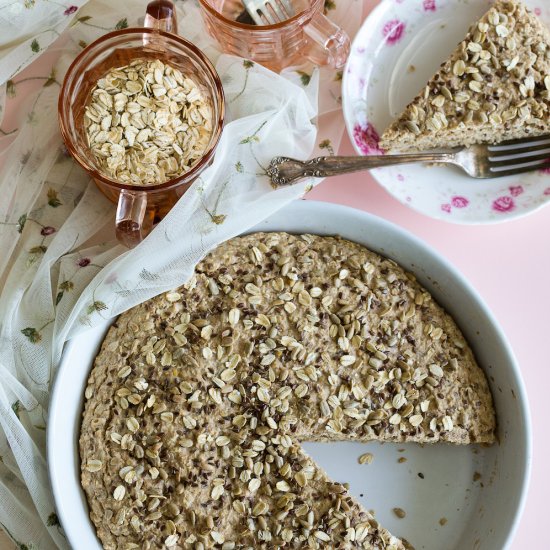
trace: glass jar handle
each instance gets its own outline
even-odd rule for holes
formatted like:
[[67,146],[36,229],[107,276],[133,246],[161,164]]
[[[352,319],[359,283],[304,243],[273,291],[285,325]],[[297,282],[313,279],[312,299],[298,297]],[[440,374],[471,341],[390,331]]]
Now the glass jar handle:
[[177,34],[177,20],[175,6],[170,0],[154,0],[147,5],[144,23],[144,27],[176,34]]
[[116,238],[123,244],[129,248],[133,248],[139,244],[151,230],[153,223],[154,212],[148,212],[147,207],[147,193],[143,191],[137,191],[121,190],[119,197],[116,215]]
[[312,47],[306,55],[313,62],[320,65],[328,65],[334,68],[340,68],[344,66],[350,51],[350,39],[346,32],[336,25],[321,13],[317,13],[308,23],[303,29]]

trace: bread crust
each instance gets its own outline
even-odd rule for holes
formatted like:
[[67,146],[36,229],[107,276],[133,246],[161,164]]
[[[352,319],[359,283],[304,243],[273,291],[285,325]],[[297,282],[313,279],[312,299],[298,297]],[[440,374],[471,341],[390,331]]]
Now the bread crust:
[[340,548],[403,549],[403,542],[388,532],[338,483],[334,483],[303,451],[299,442],[344,440],[466,444],[495,442],[495,413],[487,380],[456,324],[409,273],[393,262],[343,238],[279,233],[256,233],[223,243],[200,263],[192,280],[185,286],[148,301],[121,315],[107,334],[89,377],[80,438],[83,486],[97,533],[105,549],[194,548]]

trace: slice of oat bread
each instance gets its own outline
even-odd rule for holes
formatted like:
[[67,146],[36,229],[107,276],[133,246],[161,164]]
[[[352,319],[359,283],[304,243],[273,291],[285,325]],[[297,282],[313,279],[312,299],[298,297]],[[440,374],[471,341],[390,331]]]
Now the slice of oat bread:
[[465,146],[477,143],[496,143],[511,139],[550,134],[550,30],[520,2],[509,0],[497,0],[488,12],[472,27],[464,40],[422,91],[406,108],[404,112],[382,135],[381,146],[385,151],[396,152]]
[[83,484],[98,535],[106,549],[188,548],[193,549],[357,548],[401,550],[405,544],[386,530],[338,483],[334,483],[300,448],[300,441],[361,440],[472,443],[494,443],[495,415],[487,380],[455,323],[417,282],[397,264],[354,243],[338,238],[257,233],[224,243],[198,264],[193,280],[185,286],[140,305],[120,316],[108,333],[89,379],[80,439]]

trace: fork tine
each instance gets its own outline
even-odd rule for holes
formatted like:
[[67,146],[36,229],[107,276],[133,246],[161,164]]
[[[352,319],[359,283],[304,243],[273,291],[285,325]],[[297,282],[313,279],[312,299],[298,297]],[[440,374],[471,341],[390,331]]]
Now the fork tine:
[[543,135],[545,136],[531,137],[513,140],[504,141],[497,144],[489,144],[488,148],[492,150],[500,150],[500,148],[512,145],[519,145],[533,143],[537,143],[543,141],[550,141],[550,135]]
[[524,173],[539,170],[550,169],[550,161],[544,163],[536,165],[526,166],[525,167],[508,170],[491,172],[491,175],[488,177],[495,178],[500,177],[513,176]]
[[276,22],[280,22],[284,21],[288,18],[281,8],[276,0],[271,0],[265,3],[265,8],[262,10],[266,12],[271,9],[275,15]]
[[268,8],[266,4],[263,4],[259,10],[259,17],[260,15],[262,21],[261,25],[271,25],[275,24],[279,22],[275,16],[274,18],[274,16]]
[[254,0],[243,0],[243,4],[245,8],[248,13],[252,18],[256,25],[261,26],[265,25],[269,23],[266,18],[263,18]]
[[550,158],[550,142],[541,144],[529,147],[513,149],[501,149],[493,151],[489,151],[489,156],[492,158],[497,158],[507,156],[521,155],[525,155],[528,153],[536,152],[545,150],[549,151],[548,155]]
[[295,15],[295,11],[293,6],[291,2],[288,0],[279,0],[281,5],[282,5],[283,10],[286,12],[287,18],[291,18]]
[[260,14],[253,11],[249,12],[254,21],[258,26],[262,26],[272,24],[262,15],[264,14],[260,15]]
[[512,159],[496,161],[489,160],[491,168],[508,167],[517,166],[522,164],[538,162],[543,161],[550,161],[550,152],[547,151],[546,153],[538,155],[526,157],[517,157]]

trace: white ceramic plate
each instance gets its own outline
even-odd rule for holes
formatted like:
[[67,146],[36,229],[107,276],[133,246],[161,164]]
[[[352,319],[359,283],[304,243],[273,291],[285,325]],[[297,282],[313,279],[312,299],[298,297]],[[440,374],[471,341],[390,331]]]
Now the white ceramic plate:
[[[355,38],[344,74],[342,91],[344,115],[350,138],[358,154],[377,154],[378,137],[418,93],[465,36],[471,24],[487,10],[491,3],[486,0],[384,0],[365,21]],[[399,201],[430,217],[463,224],[497,223],[529,214],[550,201],[550,171],[532,173],[492,180],[474,180],[455,168],[409,165],[375,170],[372,175]],[[526,4],[550,25],[550,3],[546,0],[523,0]]]
[[[300,200],[258,225],[254,230],[300,232],[334,235],[339,234],[397,261],[406,269],[415,273],[420,281],[453,316],[464,332],[489,378],[497,410],[500,444],[491,447],[436,445],[431,446],[383,444],[333,443],[306,444],[305,448],[334,480],[350,483],[352,493],[369,509],[374,509],[378,519],[395,534],[406,537],[418,550],[503,550],[510,542],[522,509],[527,487],[531,460],[531,437],[527,400],[517,364],[502,332],[479,296],[455,269],[437,254],[402,229],[367,213],[339,206]],[[58,513],[70,543],[76,550],[99,550],[100,546],[88,517],[85,497],[79,483],[80,468],[77,445],[85,385],[95,356],[110,323],[106,323],[76,337],[66,346],[52,396],[48,430],[48,464]],[[372,452],[375,460],[369,465],[359,465],[356,460],[362,452]],[[396,507],[406,510],[406,519],[397,519],[391,510]],[[439,524],[441,517],[448,521],[444,526]],[[401,457],[408,459],[403,464],[396,461]]]

